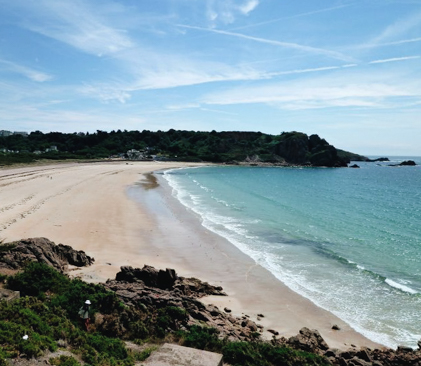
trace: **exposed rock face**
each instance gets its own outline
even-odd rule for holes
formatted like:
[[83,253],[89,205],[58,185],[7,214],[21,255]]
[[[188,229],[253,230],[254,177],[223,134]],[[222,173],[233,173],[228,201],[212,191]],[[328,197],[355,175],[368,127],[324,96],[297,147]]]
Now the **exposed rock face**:
[[321,354],[329,348],[327,344],[321,336],[317,330],[311,330],[306,327],[302,328],[297,336],[289,338],[287,343],[294,348],[303,350],[308,352],[319,353]]
[[140,283],[146,286],[165,290],[176,291],[186,296],[201,297],[208,295],[217,295],[226,296],[221,287],[217,287],[201,281],[195,278],[191,278],[179,277],[176,273],[174,269],[158,270],[151,266],[145,265],[142,269],[125,266],[121,267],[121,271],[116,274],[116,281],[119,282]]
[[[95,259],[90,257],[82,251],[78,251],[67,245],[59,244],[57,245],[53,242],[45,238],[30,238],[10,243],[4,244],[0,247],[0,268],[12,270],[17,270],[23,267],[27,261],[32,261],[39,262],[55,268],[61,272],[65,270],[68,264],[80,267],[92,265]],[[3,245],[4,250],[1,249]]]
[[317,135],[311,135],[309,138],[305,133],[291,132],[281,134],[279,143],[275,147],[274,153],[284,158],[288,163],[292,164],[318,166],[333,167],[345,167],[350,162],[349,159],[339,157],[336,148],[328,143],[326,140],[322,139]]
[[222,311],[217,306],[204,304],[197,299],[207,295],[226,295],[220,287],[216,287],[194,278],[179,277],[173,269],[158,270],[150,266],[145,266],[141,269],[129,267],[121,267],[121,271],[116,276],[116,280],[108,280],[105,286],[116,293],[119,298],[127,305],[142,309],[146,308],[153,313],[157,309],[174,306],[184,309],[188,315],[188,325],[204,323],[219,330],[221,337],[227,337],[232,340],[252,340],[257,332],[261,332],[263,327],[255,323],[246,317],[234,317],[226,312]]

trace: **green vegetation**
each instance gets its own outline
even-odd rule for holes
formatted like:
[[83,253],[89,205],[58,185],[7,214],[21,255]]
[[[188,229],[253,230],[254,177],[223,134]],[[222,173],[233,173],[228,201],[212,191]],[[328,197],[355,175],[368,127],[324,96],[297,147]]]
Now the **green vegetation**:
[[[123,339],[129,339],[137,343],[148,342],[161,343],[165,341],[176,341],[186,346],[223,353],[225,360],[233,365],[327,365],[325,358],[260,341],[252,342],[230,342],[226,339],[219,339],[217,329],[195,326],[187,327],[188,315],[185,310],[172,306],[157,309],[141,306],[137,308],[124,306],[114,293],[106,290],[103,286],[85,283],[77,279],[71,279],[51,268],[39,263],[29,263],[23,272],[8,278],[8,287],[14,290],[18,290],[27,295],[10,303],[0,301],[0,365],[5,365],[4,358],[25,357],[39,357],[45,350],[55,351],[63,344],[88,365],[132,365],[137,361],[145,360],[155,348],[150,346],[141,352],[127,351]],[[92,303],[92,321],[89,332],[84,331],[77,313],[80,306],[88,298]],[[66,355],[50,359],[51,364],[59,366],[75,366],[80,364],[75,358]],[[179,330],[181,324],[186,330]]]
[[[178,131],[171,129],[167,131],[113,131],[109,132],[99,131],[95,133],[80,133],[66,134],[57,132],[43,133],[39,131],[31,132],[28,136],[14,135],[5,137],[0,135],[0,151],[8,151],[8,153],[0,153],[0,165],[24,162],[30,163],[41,158],[57,160],[72,159],[99,159],[123,155],[132,149],[142,151],[145,158],[156,156],[161,159],[189,161],[228,162],[243,161],[248,157],[258,156],[260,161],[274,163],[286,161],[293,164],[318,163],[318,159],[338,159],[335,148],[316,135],[309,136],[299,132],[284,132],[279,135],[272,135],[259,132],[241,132],[237,131],[225,132],[212,132]],[[342,152],[339,160],[347,161],[347,152]],[[312,159],[313,154],[318,154],[319,158]]]

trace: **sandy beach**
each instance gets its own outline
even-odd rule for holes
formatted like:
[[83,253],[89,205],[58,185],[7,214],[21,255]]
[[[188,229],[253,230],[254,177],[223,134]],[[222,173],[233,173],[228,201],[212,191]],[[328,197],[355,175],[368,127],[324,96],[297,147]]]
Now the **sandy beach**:
[[[194,164],[162,162],[105,162],[101,163],[80,164],[74,163],[7,169],[0,169],[0,240],[9,241],[33,237],[45,237],[55,242],[69,245],[95,258],[95,264],[88,268],[71,272],[88,281],[101,282],[114,277],[123,264],[141,268],[145,263],[160,268],[174,268],[180,276],[195,277],[223,287],[228,297],[211,297],[203,300],[221,307],[229,307],[235,315],[247,314],[253,320],[288,337],[296,334],[304,326],[319,331],[330,347],[346,349],[352,346],[380,347],[355,331],[338,318],[290,290],[267,271],[258,265],[223,238],[205,229],[197,216],[182,206],[171,194],[169,187],[160,179],[159,171],[170,168],[189,166]],[[340,331],[331,330],[334,323],[340,327]],[[263,318],[257,321],[257,314],[264,314]],[[270,338],[270,334],[266,331],[265,336]]]

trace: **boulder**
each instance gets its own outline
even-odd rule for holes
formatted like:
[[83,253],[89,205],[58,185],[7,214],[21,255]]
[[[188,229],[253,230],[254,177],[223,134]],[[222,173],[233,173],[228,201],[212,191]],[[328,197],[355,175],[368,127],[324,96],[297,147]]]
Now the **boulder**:
[[303,350],[309,352],[321,354],[330,348],[328,346],[317,330],[311,330],[305,327],[300,330],[298,335],[288,339],[287,343],[294,348]]
[[[13,270],[17,270],[23,267],[27,261],[39,262],[55,268],[61,272],[65,271],[68,265],[72,265],[80,267],[92,265],[95,260],[82,251],[78,251],[67,245],[59,244],[57,245],[46,238],[41,237],[39,238],[30,238],[10,243],[3,244],[0,246],[0,268]],[[2,246],[5,250],[1,250]]]

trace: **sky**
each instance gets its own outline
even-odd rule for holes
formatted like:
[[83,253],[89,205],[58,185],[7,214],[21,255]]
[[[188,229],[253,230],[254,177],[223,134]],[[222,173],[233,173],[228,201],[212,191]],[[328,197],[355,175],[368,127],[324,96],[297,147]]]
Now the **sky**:
[[365,155],[421,156],[421,0],[84,0],[0,0],[0,130],[58,132],[70,133],[121,130],[138,130],[255,131],[272,134],[295,131],[318,135],[338,148]]

